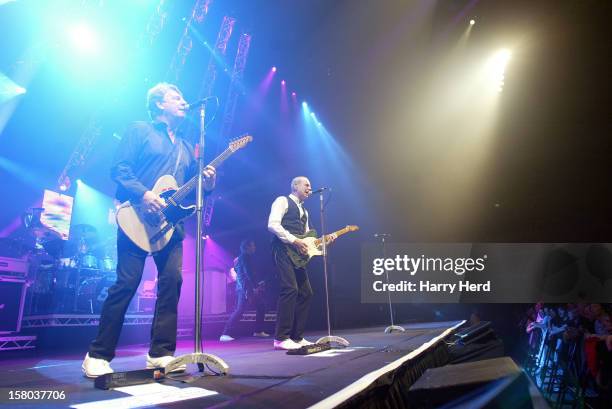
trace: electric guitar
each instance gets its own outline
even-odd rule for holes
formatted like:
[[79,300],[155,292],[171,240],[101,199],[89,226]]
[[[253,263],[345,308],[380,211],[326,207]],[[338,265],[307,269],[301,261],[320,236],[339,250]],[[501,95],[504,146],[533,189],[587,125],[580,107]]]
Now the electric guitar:
[[[289,257],[296,267],[301,268],[307,264],[313,256],[318,256],[322,255],[323,237],[317,239],[317,232],[313,229],[302,235],[295,235],[300,239],[305,242],[308,248],[306,254],[301,253],[291,245],[286,245]],[[338,237],[350,232],[359,230],[359,227],[355,225],[347,225],[346,227],[328,235],[325,235],[326,244],[330,240],[330,236],[334,234]]]
[[[129,239],[144,251],[151,253],[159,251],[170,241],[176,225],[180,220],[192,215],[195,211],[195,205],[185,206],[180,204],[197,185],[197,175],[192,178],[179,188],[174,177],[169,174],[159,177],[151,191],[165,200],[166,204],[159,212],[145,213],[140,204],[133,204],[129,201],[122,203],[117,210],[116,215],[117,224]],[[208,164],[217,169],[224,161],[237,151],[245,147],[253,138],[249,135],[245,135],[229,143],[228,148]]]

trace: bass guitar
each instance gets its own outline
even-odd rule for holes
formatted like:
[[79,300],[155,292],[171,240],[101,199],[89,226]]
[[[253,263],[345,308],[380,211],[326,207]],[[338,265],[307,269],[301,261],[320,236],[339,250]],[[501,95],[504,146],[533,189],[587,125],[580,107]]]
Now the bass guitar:
[[[176,225],[180,220],[192,215],[195,211],[195,205],[185,206],[181,204],[197,184],[197,175],[192,178],[179,188],[174,177],[169,174],[159,177],[151,191],[159,196],[167,203],[159,212],[146,213],[139,204],[134,204],[129,201],[122,203],[117,210],[116,215],[117,224],[129,239],[140,248],[149,253],[160,251],[170,241]],[[224,161],[237,151],[245,147],[253,138],[249,135],[244,135],[229,143],[228,148],[208,164],[217,169]]]

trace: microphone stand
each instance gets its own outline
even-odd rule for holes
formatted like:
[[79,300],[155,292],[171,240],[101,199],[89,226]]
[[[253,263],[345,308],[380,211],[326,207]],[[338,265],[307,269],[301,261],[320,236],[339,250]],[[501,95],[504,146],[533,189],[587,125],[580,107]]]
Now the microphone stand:
[[338,336],[332,336],[331,331],[330,314],[329,299],[327,257],[327,246],[325,234],[324,207],[323,194],[324,190],[319,191],[320,203],[320,215],[322,239],[322,251],[324,271],[325,291],[326,304],[327,324],[328,335],[320,338],[316,342],[316,344],[321,344],[325,343],[329,344],[336,343],[343,347],[349,346],[351,344],[346,339]]
[[[394,325],[393,309],[388,283],[389,285],[389,278],[388,271],[385,269],[386,280],[387,284],[387,290],[390,320],[391,325],[385,328],[384,332],[388,334],[395,332],[405,332],[405,330],[402,326]],[[386,238],[391,236],[390,234],[383,233],[381,234],[376,234],[375,237],[380,237],[382,246],[383,259],[386,259]]]
[[215,355],[203,353],[203,346],[201,334],[202,326],[202,301],[201,290],[203,282],[202,271],[203,239],[202,240],[203,228],[203,171],[205,167],[204,159],[205,135],[205,99],[199,102],[200,121],[199,128],[198,169],[198,174],[196,190],[196,215],[197,219],[196,238],[196,258],[195,281],[195,330],[194,353],[183,355],[174,359],[166,366],[165,373],[168,374],[174,369],[182,365],[191,364],[197,364],[200,372],[204,372],[205,367],[215,367],[216,371],[210,370],[215,374],[227,375],[229,372],[229,367],[225,361]]

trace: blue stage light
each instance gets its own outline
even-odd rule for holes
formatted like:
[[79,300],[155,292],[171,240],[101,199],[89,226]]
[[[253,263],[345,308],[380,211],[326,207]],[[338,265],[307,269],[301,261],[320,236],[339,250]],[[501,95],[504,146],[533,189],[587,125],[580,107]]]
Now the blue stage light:
[[101,43],[98,35],[94,29],[91,26],[84,22],[77,23],[79,24],[70,25],[67,32],[69,40],[74,49],[81,54],[93,56],[99,54],[101,47]]

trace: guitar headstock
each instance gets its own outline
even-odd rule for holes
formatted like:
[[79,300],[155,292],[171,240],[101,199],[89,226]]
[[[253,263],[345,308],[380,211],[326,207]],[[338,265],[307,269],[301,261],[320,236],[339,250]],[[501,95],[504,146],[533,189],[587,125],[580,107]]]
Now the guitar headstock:
[[351,232],[359,230],[359,226],[355,225],[348,225],[344,228],[348,231]]
[[241,136],[230,142],[228,148],[233,152],[243,148],[254,139],[253,138],[252,136],[248,134],[244,134],[246,135]]

